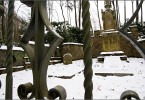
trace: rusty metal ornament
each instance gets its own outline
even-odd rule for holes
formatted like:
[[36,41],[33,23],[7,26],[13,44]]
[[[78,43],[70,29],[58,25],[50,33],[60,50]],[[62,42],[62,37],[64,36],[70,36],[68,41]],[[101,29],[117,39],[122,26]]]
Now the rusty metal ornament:
[[84,75],[85,79],[84,82],[84,86],[85,90],[84,99],[89,99],[89,100],[93,99],[93,92],[92,94],[93,89],[93,85],[92,78],[93,74],[92,65],[92,51],[91,47],[92,49],[91,42],[91,37],[90,26],[91,28],[90,14],[89,10],[90,6],[89,0],[83,0],[82,3],[82,13],[83,21],[82,25],[83,27],[83,31],[84,37],[83,35],[84,44],[83,42],[84,57],[84,64],[85,66],[84,71]]
[[[19,85],[17,92],[20,99],[24,99],[31,98],[33,97],[27,97],[29,93],[32,93],[33,89],[33,87],[32,83],[29,82],[24,84]],[[33,95],[31,95],[31,96],[32,96]]]
[[137,100],[141,100],[136,92],[132,90],[128,90],[124,91],[121,95],[120,100],[127,100],[125,99],[129,100],[133,100],[131,99],[133,98]]
[[66,91],[62,86],[58,85],[59,86],[56,86],[48,91],[48,95],[50,98],[51,99],[55,99],[59,97],[61,100],[64,100],[65,99],[67,95],[66,96]]
[[[25,96],[24,99],[29,99],[33,97],[34,95],[35,99],[39,99],[50,98],[49,95],[50,93],[48,92],[47,83],[47,70],[50,58],[54,53],[58,45],[62,42],[63,38],[54,30],[52,28],[48,19],[47,13],[46,2],[48,0],[35,0],[34,2],[32,14],[31,20],[28,28],[26,32],[23,36],[20,42],[20,44],[25,51],[27,53],[31,63],[33,76],[33,85],[25,90],[28,90],[33,87],[32,92],[30,97]],[[55,38],[50,45],[49,48],[44,47],[44,24],[48,30],[53,34]],[[34,48],[31,47],[28,42],[34,37],[35,35],[35,44]],[[66,92],[64,88],[62,87],[57,90],[61,92],[60,95],[64,94],[66,95]],[[18,88],[18,96],[20,94]],[[66,99],[66,96],[63,96],[64,98],[62,99]],[[18,87],[23,87],[22,85]],[[28,94],[28,92],[24,93],[26,94]],[[19,90],[22,92],[21,90],[21,89]]]
[[5,95],[6,93],[5,98],[6,99],[12,99],[13,84],[13,76],[12,74],[13,70],[12,66],[13,68],[13,51],[12,47],[13,49],[13,43],[12,45],[13,39],[13,35],[14,31],[13,29],[14,23],[13,18],[14,20],[14,0],[10,0],[8,6],[8,21],[7,36],[7,51],[6,66],[6,72],[7,70],[6,79],[6,88]]

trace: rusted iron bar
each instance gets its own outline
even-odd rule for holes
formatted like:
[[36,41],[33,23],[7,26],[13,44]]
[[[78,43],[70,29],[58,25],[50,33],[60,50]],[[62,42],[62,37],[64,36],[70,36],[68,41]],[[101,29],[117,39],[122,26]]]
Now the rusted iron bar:
[[[63,38],[58,34],[57,34],[55,30],[53,30],[48,19],[47,13],[46,2],[48,0],[34,0],[34,2],[28,2],[25,0],[20,0],[24,3],[29,6],[33,8],[32,11],[32,16],[31,21],[28,28],[26,32],[23,36],[21,40],[20,44],[22,47],[26,52],[27,53],[30,60],[32,66],[33,78],[33,85],[32,96],[31,96],[28,98],[26,92],[24,98],[20,95],[21,93],[18,92],[19,97],[21,97],[24,99],[28,99],[32,97],[33,97],[34,95],[35,99],[39,99],[50,98],[48,93],[47,82],[47,70],[50,58],[54,53],[58,45],[62,42]],[[44,45],[44,26],[53,34],[55,38],[51,44],[50,44],[49,48],[45,48]],[[60,92],[61,92],[59,97],[65,99],[66,99],[66,92],[64,88],[59,88]],[[35,37],[35,45],[33,49],[29,44],[29,41],[33,38],[31,37]],[[63,95],[63,96],[61,95],[62,93]]]
[[93,84],[92,79],[93,74],[92,67],[92,54],[91,35],[90,29],[91,27],[90,14],[89,10],[90,6],[89,0],[83,0],[82,3],[82,13],[83,21],[82,26],[83,26],[84,42],[83,48],[84,52],[84,64],[85,66],[84,71],[84,75],[85,79],[84,82],[84,86],[85,90],[84,99],[92,99],[93,95],[92,97]]
[[13,46],[12,41],[13,43],[13,30],[14,22],[13,24],[14,14],[14,0],[10,0],[9,2],[8,9],[8,25],[7,40],[7,52],[6,67],[7,74],[6,77],[6,90],[5,90],[6,92],[5,99],[12,99],[13,82],[13,75],[12,77],[13,68],[12,70],[13,64],[13,49],[12,51]]
[[121,95],[120,100],[134,100],[131,98],[134,98],[136,100],[141,100],[136,92],[132,90],[128,90],[124,91]]

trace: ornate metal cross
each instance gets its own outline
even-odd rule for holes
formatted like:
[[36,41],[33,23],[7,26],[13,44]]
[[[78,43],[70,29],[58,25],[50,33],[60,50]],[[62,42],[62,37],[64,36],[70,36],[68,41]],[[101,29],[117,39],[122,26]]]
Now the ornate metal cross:
[[[21,40],[20,44],[27,53],[30,59],[32,68],[33,76],[33,85],[29,83],[20,85],[18,89],[18,94],[21,99],[32,98],[34,95],[36,99],[40,99],[49,98],[53,99],[59,96],[60,98],[65,99],[66,97],[66,92],[64,88],[60,86],[55,87],[55,89],[50,89],[52,90],[48,91],[47,84],[47,70],[50,58],[54,53],[58,45],[62,42],[63,38],[58,34],[56,32],[50,25],[47,14],[46,3],[47,0],[42,0],[44,1],[38,0],[34,0],[36,1],[21,1],[32,7],[32,17],[28,28],[26,32],[23,36]],[[55,38],[47,49],[44,45],[44,26],[53,34]],[[28,42],[33,38],[31,37],[35,37],[35,44],[34,48],[31,47]],[[30,91],[33,94],[29,97],[27,97],[27,95]],[[60,95],[58,91],[57,92],[56,90],[57,90],[61,91]],[[55,93],[52,92],[56,91],[55,92]],[[62,96],[61,94],[62,92]],[[53,90],[55,91],[52,91]]]
[[[21,84],[18,88],[18,94],[21,100],[22,99],[30,99],[34,97],[37,99],[46,99],[44,98],[50,99],[54,99],[58,97],[61,99],[66,99],[66,93],[65,89],[61,86],[57,86],[49,90],[48,91],[47,84],[47,79],[46,75],[47,75],[48,64],[51,57],[54,53],[58,45],[62,42],[63,38],[58,34],[56,32],[51,26],[48,19],[46,5],[46,1],[48,0],[36,0],[34,1],[20,0],[24,3],[30,7],[32,7],[32,17],[28,28],[26,32],[23,36],[20,42],[20,44],[25,51],[28,55],[31,62],[33,77],[33,84],[31,83]],[[84,42],[84,62],[85,66],[84,73],[85,79],[84,83],[85,93],[84,99],[91,99],[93,98],[92,93],[93,86],[92,79],[92,61],[91,46],[90,25],[89,1],[90,0],[83,0],[82,4],[83,12],[83,22]],[[8,55],[7,60],[7,68],[6,87],[6,99],[12,99],[12,85],[13,81],[12,74],[12,67],[13,63],[12,56],[13,52],[12,51],[12,45],[13,25],[14,4],[14,0],[10,0],[9,3],[9,10],[8,14],[9,20],[8,18],[9,27],[8,25],[7,44],[8,49],[7,52]],[[131,42],[137,49],[141,55],[145,58],[145,50],[134,40],[124,32],[124,30],[130,23],[134,18],[136,14],[139,10],[143,2],[143,0],[141,0],[141,1],[136,11],[133,16],[130,20],[124,27],[120,29],[121,34]],[[44,27],[45,27],[53,34],[55,38],[47,49],[44,45]],[[35,45],[33,49],[29,44],[29,41],[34,37],[35,37]],[[123,94],[121,98],[130,98],[130,95]],[[28,96],[29,93],[32,93],[29,97]],[[131,91],[130,91],[128,92],[135,93]]]

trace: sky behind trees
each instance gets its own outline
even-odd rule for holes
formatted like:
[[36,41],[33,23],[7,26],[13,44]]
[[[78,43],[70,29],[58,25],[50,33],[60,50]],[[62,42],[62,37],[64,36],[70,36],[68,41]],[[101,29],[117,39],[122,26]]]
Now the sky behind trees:
[[[90,7],[91,21],[93,29],[96,30],[100,29],[99,22],[100,19],[101,23],[101,27],[102,25],[102,20],[101,9],[105,10],[104,9],[104,2],[105,1],[101,0],[98,1],[99,13],[100,18],[98,18],[98,14],[97,10],[96,1],[94,0],[90,0]],[[50,17],[50,21],[64,21],[64,20],[61,9],[60,4],[60,0],[55,0],[57,1],[50,1],[48,5],[49,6],[48,8],[48,14],[50,14],[52,15],[47,15]],[[21,1],[16,1],[15,4],[15,12],[22,18],[28,21],[30,18],[31,12],[30,8],[21,3],[19,2]],[[65,19],[67,21],[73,26],[75,26],[75,14],[74,7],[72,7],[72,11],[71,9],[68,10],[66,6],[67,5],[65,0],[62,0],[62,6]],[[136,0],[126,0],[126,18],[127,20],[131,17],[133,12],[135,11],[136,7]],[[122,25],[124,22],[124,0],[118,0],[119,8],[119,15],[120,13],[119,18]],[[78,20],[79,9],[78,11],[79,5],[77,0],[77,6],[76,4],[77,12],[77,18]],[[139,14],[139,21],[141,21],[141,14]],[[145,3],[143,3],[143,13],[144,11]],[[73,6],[73,1],[74,0],[70,1],[70,4],[71,2]],[[49,10],[49,8],[51,5],[51,9]],[[133,5],[133,11],[132,8],[132,3]],[[141,12],[142,11],[138,12],[141,13]],[[143,20],[144,22],[144,17]],[[135,2],[132,2],[133,1]],[[50,13],[49,12],[50,11]]]

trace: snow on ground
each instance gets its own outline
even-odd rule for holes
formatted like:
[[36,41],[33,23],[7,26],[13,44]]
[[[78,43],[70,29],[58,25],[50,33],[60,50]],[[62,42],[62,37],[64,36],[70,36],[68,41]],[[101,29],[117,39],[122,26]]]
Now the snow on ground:
[[[122,61],[118,58],[120,57],[112,56],[110,57],[106,57],[104,63],[100,63],[96,60],[98,59],[93,59],[93,86],[93,99],[119,99],[122,92],[126,90],[132,90],[136,91],[141,99],[145,99],[145,60],[141,58],[130,58],[129,57],[127,61]],[[77,60],[79,61],[73,61],[73,64],[66,65],[60,64],[53,65],[49,65],[48,70],[48,75],[46,76],[52,76],[47,78],[48,86],[49,89],[54,87],[58,85],[64,86],[67,92],[67,99],[83,99],[84,97],[84,86],[83,88],[84,77],[83,73],[84,65],[82,60]],[[26,70],[13,73],[13,98],[15,99],[19,99],[17,95],[17,87],[21,84],[29,82],[32,82],[32,71],[29,69]],[[135,74],[132,76],[125,76],[121,77],[115,76],[107,76],[105,77],[101,76],[97,76],[94,74],[98,72],[126,72]],[[4,99],[5,97],[5,82],[6,74],[2,74],[1,76],[0,74],[0,79],[2,82],[2,87],[0,90],[0,99]],[[70,76],[72,75],[76,75],[70,79],[64,79],[58,78],[55,76]]]
[[[13,50],[21,51],[25,51],[20,47],[13,46]],[[7,50],[7,46],[5,45],[1,45],[0,48],[0,50]]]

